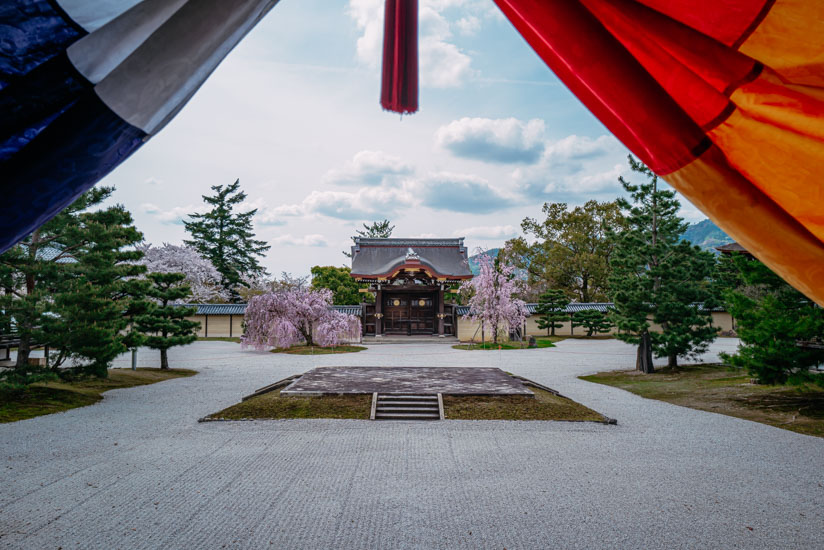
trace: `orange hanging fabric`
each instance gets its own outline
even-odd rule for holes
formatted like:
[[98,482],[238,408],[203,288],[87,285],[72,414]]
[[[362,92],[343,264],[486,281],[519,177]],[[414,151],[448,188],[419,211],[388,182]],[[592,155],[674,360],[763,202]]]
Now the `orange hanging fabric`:
[[800,291],[824,306],[824,138],[824,3],[798,0],[578,0],[494,0],[506,16],[551,69],[598,119],[631,151],[719,225],[728,234]]
[[386,0],[382,74],[381,106],[386,110],[404,114],[410,114],[418,111],[418,46],[417,42],[418,26],[418,0]]

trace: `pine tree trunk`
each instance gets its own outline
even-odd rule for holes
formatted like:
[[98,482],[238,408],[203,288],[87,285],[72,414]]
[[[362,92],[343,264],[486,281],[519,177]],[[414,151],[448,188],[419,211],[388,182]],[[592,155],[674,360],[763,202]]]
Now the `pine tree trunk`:
[[677,359],[677,355],[675,354],[670,354],[668,357],[668,367],[674,369],[678,367]]
[[16,368],[22,368],[27,366],[31,350],[30,347],[30,339],[28,335],[22,335],[20,341],[17,351],[16,363],[15,364]]
[[654,373],[654,367],[652,359],[652,354],[650,336],[649,332],[644,332],[641,336],[641,340],[637,352],[636,369],[646,374]]
[[167,349],[161,349],[160,351],[161,365],[160,369],[169,369],[169,366],[167,353]]

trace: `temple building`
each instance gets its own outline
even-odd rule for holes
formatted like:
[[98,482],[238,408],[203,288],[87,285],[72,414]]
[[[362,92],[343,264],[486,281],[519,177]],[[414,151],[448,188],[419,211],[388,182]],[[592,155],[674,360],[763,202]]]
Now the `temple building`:
[[472,278],[464,239],[355,238],[355,244],[352,248],[352,264],[351,275],[356,281],[369,285],[364,291],[373,293],[375,299],[374,304],[364,303],[362,317],[364,335],[424,335],[457,336],[457,306],[450,301],[450,291],[455,285]]

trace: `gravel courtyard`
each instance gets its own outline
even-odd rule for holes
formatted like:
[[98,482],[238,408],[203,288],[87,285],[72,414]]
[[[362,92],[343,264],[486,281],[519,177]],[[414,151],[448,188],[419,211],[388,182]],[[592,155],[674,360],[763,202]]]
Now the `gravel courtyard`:
[[[578,375],[634,365],[634,349],[617,341],[565,340],[555,348],[504,352],[459,351],[443,345],[382,345],[360,353],[311,357],[243,351],[234,343],[202,342],[169,352],[172,366],[199,369],[198,376],[109,392],[100,404],[1,426],[0,547],[27,549],[90,549],[309,548],[313,549],[386,548],[668,548],[824,548],[824,440],[742,420],[643,399],[621,390],[577,380]],[[295,373],[326,365],[490,366],[503,368],[554,388],[619,422],[617,426],[555,422],[457,421],[424,423],[315,420],[198,423],[196,419],[232,404],[255,389]],[[719,339],[705,359],[735,347],[737,340]],[[158,352],[140,351],[141,366],[156,366]],[[122,356],[116,366],[129,366],[129,356]]]

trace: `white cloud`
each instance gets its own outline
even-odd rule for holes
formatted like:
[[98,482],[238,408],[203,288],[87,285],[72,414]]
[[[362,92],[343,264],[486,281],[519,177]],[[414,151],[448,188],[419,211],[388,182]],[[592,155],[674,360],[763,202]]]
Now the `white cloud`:
[[512,225],[496,225],[492,226],[476,226],[457,230],[452,234],[457,237],[464,237],[482,240],[505,239],[509,239],[518,235],[519,229]]
[[622,189],[617,179],[621,175],[625,175],[630,171],[624,161],[627,150],[613,137],[604,135],[594,138],[571,135],[561,139],[546,143],[544,153],[538,162],[531,166],[515,169],[511,175],[511,180],[514,185],[524,196],[539,200],[548,200],[568,202],[582,202],[591,198],[605,200],[622,193]]
[[567,160],[573,160],[588,159],[607,154],[617,146],[617,141],[612,136],[602,135],[594,139],[584,136],[570,135],[546,146],[546,156],[552,159]]
[[544,140],[545,125],[543,120],[533,119],[526,122],[514,118],[496,119],[464,117],[439,128],[435,135],[436,144],[457,156],[496,163],[533,163],[539,160],[545,147]]
[[162,181],[161,179],[151,176],[147,178],[144,181],[145,184],[154,185],[159,185],[163,183],[163,179]]
[[481,29],[481,22],[479,18],[473,15],[469,15],[459,19],[456,23],[459,33],[466,36],[473,36]]
[[422,205],[437,210],[467,213],[483,214],[499,211],[514,205],[518,202],[516,197],[510,196],[492,186],[488,181],[475,175],[442,172],[432,174],[421,180],[407,182],[407,187],[413,196],[419,198]]
[[164,210],[158,206],[152,203],[144,203],[140,205],[142,210],[164,224],[182,224],[184,219],[190,214],[196,212],[203,205],[193,205],[179,206]]
[[[453,43],[448,40],[452,37],[450,21],[441,13],[447,9],[465,4],[460,1],[431,1],[423,0],[419,7],[419,65],[421,85],[438,88],[446,88],[459,86],[477,74],[471,66],[471,58]],[[380,66],[383,36],[383,0],[349,0],[349,13],[361,34],[357,41],[357,54],[360,61],[370,67],[376,68]]]
[[300,237],[295,237],[290,234],[286,234],[268,240],[269,243],[275,246],[317,247],[325,247],[329,244],[321,234],[311,234]]
[[413,170],[412,166],[404,162],[399,158],[380,151],[363,150],[355,154],[352,160],[347,162],[343,168],[330,170],[323,177],[323,183],[335,184],[379,185],[392,178],[411,174]]
[[416,203],[415,198],[407,191],[403,189],[398,189],[374,187],[363,187],[353,192],[335,191],[313,191],[300,204],[279,206],[272,211],[279,212],[288,212],[292,215],[299,216],[320,215],[333,218],[347,220],[368,220],[390,215],[399,209],[410,206]]

